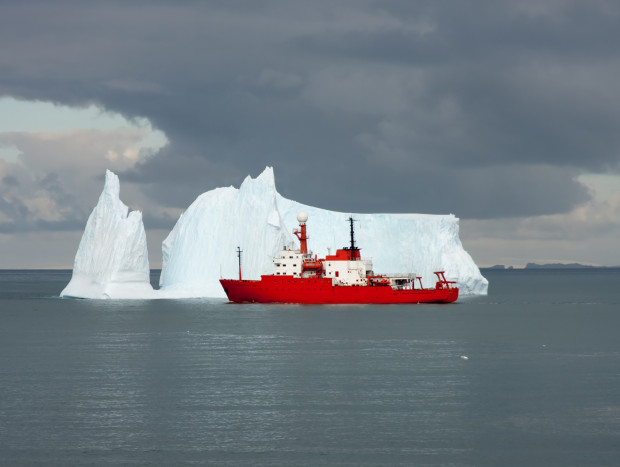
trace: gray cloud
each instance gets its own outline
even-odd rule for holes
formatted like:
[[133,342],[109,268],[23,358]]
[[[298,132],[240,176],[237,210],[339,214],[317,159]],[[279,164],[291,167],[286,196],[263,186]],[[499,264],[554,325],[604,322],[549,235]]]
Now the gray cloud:
[[[73,195],[65,192],[58,175],[54,173],[49,173],[39,179],[24,177],[21,182],[16,175],[3,176],[0,188],[0,233],[9,233],[28,232],[36,230],[63,231],[80,229],[84,227],[87,214],[84,208]],[[31,196],[23,196],[22,189],[27,192]],[[44,214],[40,213],[47,210],[51,212]],[[47,219],[46,214],[51,214]]]
[[171,144],[157,155],[121,172],[121,179],[137,183],[148,196],[166,206],[185,207],[200,193],[217,186],[239,183],[249,173],[256,175],[267,165],[274,165],[279,191],[287,197],[318,206],[345,211],[453,212],[462,217],[485,218],[564,213],[588,198],[586,190],[572,179],[581,172],[620,171],[620,88],[619,7],[616,2],[541,1],[512,4],[493,2],[375,1],[311,2],[224,2],[142,3],[65,1],[6,3],[1,10],[0,94],[79,105],[93,102],[131,117],[144,116],[165,132]]
[[2,178],[2,184],[8,187],[16,187],[20,185],[19,181],[16,177],[11,175],[7,175]]
[[[0,232],[30,232],[38,230],[63,231],[83,229],[87,218],[101,191],[106,167],[116,170],[123,169],[134,164],[139,155],[136,145],[143,135],[143,131],[139,129],[99,130],[82,130],[78,129],[53,132],[10,132],[0,133],[0,143],[19,148],[19,157],[14,161],[0,160]],[[136,196],[131,198],[133,202],[139,201]],[[128,190],[124,185],[123,192]]]

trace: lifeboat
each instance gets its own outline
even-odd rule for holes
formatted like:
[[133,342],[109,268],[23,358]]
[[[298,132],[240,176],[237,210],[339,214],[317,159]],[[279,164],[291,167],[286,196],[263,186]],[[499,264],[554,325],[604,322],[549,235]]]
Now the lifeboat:
[[390,284],[390,279],[386,277],[382,276],[370,276],[369,278],[368,276],[369,283],[370,285],[375,286],[389,286]]

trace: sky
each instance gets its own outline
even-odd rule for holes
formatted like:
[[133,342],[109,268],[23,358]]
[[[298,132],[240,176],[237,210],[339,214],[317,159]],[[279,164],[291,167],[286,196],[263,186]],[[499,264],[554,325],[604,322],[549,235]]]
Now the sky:
[[517,2],[477,1],[446,2],[409,0],[155,1],[4,1],[0,2],[0,268],[70,268],[87,219],[103,187],[105,168],[114,171],[121,179],[121,198],[130,208],[143,211],[152,268],[161,265],[161,243],[185,208],[201,193],[220,186],[239,185],[247,175],[256,176],[267,166],[274,167],[277,189],[283,196],[306,204],[346,213],[407,212],[457,215],[462,243],[479,266],[499,264],[522,266],[529,262],[575,262],[609,266],[620,265],[620,5],[615,1],[524,0]]

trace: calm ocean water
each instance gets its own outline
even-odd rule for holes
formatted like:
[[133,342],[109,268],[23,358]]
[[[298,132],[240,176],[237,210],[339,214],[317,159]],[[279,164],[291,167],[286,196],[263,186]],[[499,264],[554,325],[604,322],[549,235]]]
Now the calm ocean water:
[[620,466],[620,269],[597,270],[545,270],[483,271],[490,282],[489,296],[462,299],[451,305],[377,306],[292,306],[232,305],[220,300],[100,301],[58,299],[71,274],[66,271],[0,271],[0,464],[7,465],[286,465],[583,466]]

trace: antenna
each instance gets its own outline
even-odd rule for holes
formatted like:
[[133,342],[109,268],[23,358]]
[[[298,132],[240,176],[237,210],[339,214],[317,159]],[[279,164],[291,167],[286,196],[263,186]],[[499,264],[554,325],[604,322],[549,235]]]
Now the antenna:
[[237,253],[239,266],[239,280],[242,280],[241,260],[241,255],[242,251],[238,245],[237,249]]

